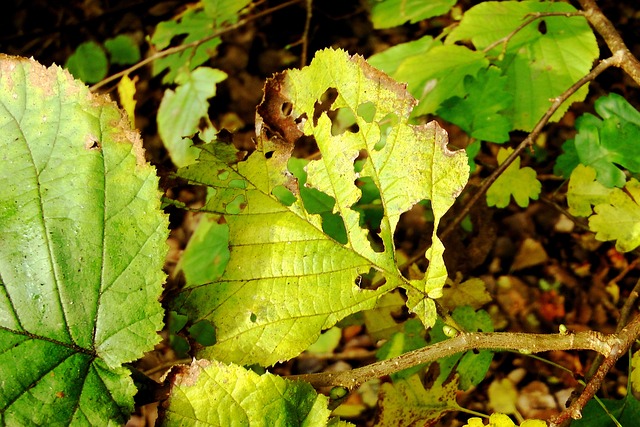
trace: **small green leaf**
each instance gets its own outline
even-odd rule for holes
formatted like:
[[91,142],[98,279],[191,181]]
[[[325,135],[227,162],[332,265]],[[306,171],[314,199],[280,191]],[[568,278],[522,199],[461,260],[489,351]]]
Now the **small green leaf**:
[[165,146],[169,152],[174,163],[180,167],[193,163],[197,159],[199,152],[193,145],[189,138],[197,132],[200,121],[204,118],[208,119],[208,110],[209,106],[208,99],[214,96],[216,92],[216,84],[226,79],[227,75],[222,71],[206,67],[201,67],[190,73],[181,74],[177,81],[179,85],[175,91],[167,89],[160,104],[157,119],[159,133]]
[[630,379],[633,390],[636,391],[640,390],[640,350],[633,353],[631,364],[632,368]]
[[79,45],[76,50],[66,61],[65,66],[75,77],[87,83],[95,83],[105,78],[107,74],[109,65],[104,49],[96,42],[85,42]]
[[140,52],[139,47],[136,43],[133,38],[127,35],[119,35],[104,42],[104,46],[109,53],[111,64],[129,65],[140,61]]
[[218,27],[225,23],[232,24],[236,23],[242,10],[251,3],[251,0],[203,0],[202,2],[205,14],[214,20],[216,27]]
[[121,106],[126,112],[132,129],[136,128],[135,127],[135,111],[136,101],[134,98],[136,91],[135,83],[137,79],[137,77],[132,80],[128,75],[124,75],[118,84],[118,94]]
[[199,360],[184,368],[173,378],[172,392],[168,401],[164,425],[192,425],[196,421],[202,425],[219,425],[294,426],[326,427],[330,412],[327,408],[328,398],[316,392],[308,383],[290,381],[269,373],[259,375],[254,372],[235,365],[226,365],[222,363]]
[[195,286],[213,282],[219,278],[223,273],[229,260],[229,230],[227,225],[218,223],[219,216],[207,214],[203,214],[197,227],[190,239],[176,268],[176,271],[183,271],[188,286]]
[[[190,7],[183,13],[173,20],[165,21],[158,24],[152,37],[151,42],[157,50],[162,50],[168,47],[173,39],[177,37],[182,37],[182,44],[187,44],[210,37],[215,32],[215,21],[201,9]],[[163,84],[173,83],[180,73],[187,73],[195,69],[209,59],[215,52],[221,40],[218,36],[199,44],[196,48],[189,49],[157,59],[152,63],[153,75],[156,76],[167,70],[162,80]]]
[[622,187],[626,180],[625,174],[617,165],[634,173],[640,172],[640,155],[637,149],[637,142],[640,137],[640,113],[620,95],[613,93],[598,99],[595,103],[595,108],[602,119],[590,114],[585,114],[576,120],[576,128],[578,132],[574,140],[567,141],[563,146],[564,154],[559,157],[554,172],[562,174],[566,179],[578,164],[589,166],[595,169],[598,181],[608,187]]
[[165,276],[162,271],[167,248],[167,219],[161,211],[155,169],[146,163],[141,141],[117,106],[105,97],[92,95],[86,86],[57,66],[46,68],[32,60],[0,55],[0,159],[0,242],[0,425],[124,425],[133,410],[135,389],[130,372],[121,365],[137,359],[161,340],[157,332],[162,328],[164,311],[158,301]]
[[[459,379],[459,385],[461,389],[467,389],[480,383],[485,376],[489,368],[493,356],[493,352],[486,350],[481,350],[477,352],[471,351],[455,354],[438,360],[440,371],[438,378],[439,381],[445,381],[450,375],[455,368]],[[468,332],[493,332],[493,324],[490,317],[486,311],[482,310],[475,311],[474,309],[468,306],[462,306],[455,309],[452,313],[452,317],[457,324],[462,327]],[[429,344],[445,341],[449,338],[444,332],[445,325],[439,318],[435,326],[429,332]]]
[[[541,184],[538,180],[535,170],[529,167],[520,168],[520,158],[516,158],[514,162],[500,175],[487,191],[486,198],[488,206],[495,206],[501,209],[509,205],[511,195],[520,207],[528,207],[530,199],[537,200],[541,189]],[[513,151],[513,148],[501,148],[497,155],[498,164],[502,164]]]
[[[481,3],[466,11],[459,25],[451,31],[446,40],[447,46],[462,40],[471,40],[476,49],[480,51],[500,40],[508,38],[506,48],[500,43],[487,53],[494,64],[501,68],[507,79],[507,91],[514,95],[514,103],[508,114],[514,129],[530,131],[548,109],[555,98],[590,71],[594,60],[598,59],[599,51],[594,34],[584,16],[548,16],[541,20],[535,20],[509,37],[532,13],[577,12],[574,7],[565,2],[511,1],[491,1]],[[585,85],[569,98],[551,118],[557,122],[572,103],[584,99],[589,88]],[[545,22],[546,31],[540,32],[539,24]]]
[[567,199],[569,211],[572,215],[586,217],[590,216],[593,212],[592,206],[604,203],[609,199],[613,190],[606,187],[596,180],[596,170],[588,166],[578,165],[572,172],[568,186]]
[[388,28],[405,24],[407,22],[414,23],[426,19],[447,13],[456,2],[455,0],[432,0],[428,1],[418,0],[368,0],[372,4],[371,15],[371,19],[375,29]]
[[444,119],[459,126],[474,138],[481,140],[501,143],[509,140],[509,131],[513,128],[511,119],[505,116],[505,112],[511,108],[513,101],[512,95],[506,90],[507,78],[502,76],[498,68],[492,66],[485,70],[481,70],[475,78],[469,75],[464,77],[464,83],[466,95],[462,98],[457,96],[447,99],[438,109],[437,114]]
[[216,340],[216,336],[215,327],[210,322],[204,319],[197,322],[188,328],[189,335],[194,338],[198,343],[204,346],[210,346],[215,344]]

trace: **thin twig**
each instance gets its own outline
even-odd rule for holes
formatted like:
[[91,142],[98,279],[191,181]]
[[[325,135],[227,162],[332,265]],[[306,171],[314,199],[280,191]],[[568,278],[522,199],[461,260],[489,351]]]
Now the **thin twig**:
[[305,24],[302,36],[302,48],[300,64],[301,68],[307,65],[307,58],[309,42],[308,39],[308,35],[310,30],[310,26],[312,15],[312,4],[313,0],[306,0],[306,15]]
[[442,240],[452,232],[470,211],[472,207],[486,192],[495,181],[528,146],[532,145],[545,126],[553,115],[566,100],[585,84],[593,80],[609,67],[618,63],[620,59],[619,54],[614,54],[613,56],[602,61],[587,74],[575,83],[562,94],[554,99],[552,104],[539,121],[531,132],[497,168],[484,180],[479,188],[474,189],[474,193],[466,203],[458,214],[448,225],[443,231],[441,235]]
[[551,16],[562,16],[566,17],[577,16],[581,16],[585,14],[580,11],[576,12],[561,12],[533,13],[527,14],[528,18],[511,32],[506,36],[492,43],[483,49],[482,52],[486,53],[490,51],[498,45],[503,44],[502,54],[504,53],[507,45],[510,40],[519,32],[524,28],[536,20]]
[[90,87],[90,89],[93,93],[103,86],[124,76],[154,61],[172,54],[178,53],[188,49],[195,48],[206,42],[245,25],[250,22],[284,8],[300,2],[301,0],[291,0],[240,20],[234,24],[229,25],[203,38],[190,43],[165,49],[154,54],[148,57],[128,68],[122,71],[108,77]]

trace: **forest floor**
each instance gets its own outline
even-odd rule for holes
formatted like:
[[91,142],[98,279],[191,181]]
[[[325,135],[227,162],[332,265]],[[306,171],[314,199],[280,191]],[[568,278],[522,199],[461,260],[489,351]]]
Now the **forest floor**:
[[[610,70],[592,84],[587,101],[573,107],[560,122],[548,126],[544,133],[545,149],[528,159],[526,165],[535,169],[543,184],[542,198],[523,209],[515,205],[497,211],[480,202],[471,213],[477,233],[472,236],[450,235],[445,243],[447,268],[452,276],[482,278],[494,300],[483,307],[493,318],[495,329],[517,332],[557,332],[561,323],[573,331],[594,330],[606,333],[615,331],[621,304],[640,278],[637,254],[619,254],[611,243],[596,242],[593,235],[568,219],[553,201],[553,194],[562,183],[546,159],[559,155],[561,144],[573,136],[575,118],[584,111],[593,111],[593,101],[605,92],[618,92],[638,108],[638,89],[617,70]],[[6,7],[0,19],[0,53],[33,57],[44,64],[63,64],[79,43],[90,40],[103,41],[118,34],[130,34],[140,40],[143,56],[148,54],[145,39],[159,23],[179,12],[182,2],[171,0],[81,0],[61,1],[40,0],[14,1]],[[264,81],[275,72],[301,65],[301,38],[306,18],[305,2],[298,2],[223,35],[223,43],[210,64],[228,73],[211,104],[210,117],[217,127],[233,130],[235,145],[248,149],[253,145],[255,108],[261,100]],[[524,418],[546,418],[559,412],[595,355],[586,352],[560,352],[544,353],[545,360],[512,353],[497,353],[487,376],[480,385],[458,396],[460,405],[479,412],[492,412],[488,388],[509,377],[518,395],[518,409]],[[326,0],[314,2],[308,41],[308,55],[324,47],[338,47],[367,57],[388,47],[429,34],[436,35],[451,21],[446,17],[384,31],[374,30],[360,1]],[[203,190],[176,184],[167,178],[174,168],[157,134],[155,116],[165,88],[147,69],[138,72],[136,125],[141,131],[149,160],[158,168],[166,192],[193,207],[203,200]],[[283,375],[348,369],[374,362],[377,345],[360,325],[343,328],[340,343],[332,354],[318,355],[303,353],[300,357],[274,367],[273,372]],[[181,286],[180,277],[171,274],[197,223],[197,215],[169,209],[171,226],[170,251],[167,260],[168,290]],[[396,246],[410,257],[424,246],[430,225],[419,207],[402,216],[396,236]],[[600,5],[637,56],[640,52],[640,45],[632,45],[638,38],[640,12],[622,2],[604,1]],[[368,389],[352,395],[342,410],[346,419],[359,425],[371,425],[375,420],[375,398],[369,397],[378,385],[374,384]],[[623,358],[606,379],[601,394],[618,399],[627,393],[628,359]],[[140,363],[139,369],[150,371],[176,358],[165,343]],[[495,168],[495,150],[488,148],[478,156],[479,168],[470,179],[470,189]],[[153,404],[140,408],[130,426],[152,423],[155,412]],[[465,134],[443,121],[453,147],[466,147]],[[465,414],[452,414],[441,421],[441,425],[455,425],[469,416]],[[464,10],[472,6],[470,0],[458,3]],[[519,142],[525,135],[514,134],[511,143]],[[569,369],[573,374],[552,365],[547,360]],[[284,2],[266,1],[268,7]],[[114,86],[105,88],[115,95]]]

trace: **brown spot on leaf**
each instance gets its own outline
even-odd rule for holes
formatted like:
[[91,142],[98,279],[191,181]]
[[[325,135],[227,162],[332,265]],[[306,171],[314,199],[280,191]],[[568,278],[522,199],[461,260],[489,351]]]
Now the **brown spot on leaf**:
[[267,140],[279,139],[292,148],[295,143],[303,134],[294,116],[294,107],[289,99],[284,95],[283,90],[284,81],[286,77],[286,73],[278,73],[266,81],[264,89],[264,96],[262,101],[257,108],[256,123],[256,133],[259,137],[269,139]]

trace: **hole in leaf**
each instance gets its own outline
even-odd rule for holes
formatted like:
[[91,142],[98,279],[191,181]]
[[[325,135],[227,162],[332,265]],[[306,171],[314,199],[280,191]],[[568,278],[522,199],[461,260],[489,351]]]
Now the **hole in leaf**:
[[393,113],[389,113],[379,122],[380,128],[380,140],[375,144],[374,149],[377,151],[382,150],[386,144],[387,138],[389,134],[393,128],[398,123],[398,119],[397,115]]
[[84,143],[85,149],[92,150],[100,150],[101,148],[100,144],[97,138],[91,135],[90,135],[86,137],[85,144]]
[[371,289],[376,288],[382,285],[386,281],[383,275],[373,268],[370,268],[368,272],[363,274],[358,275],[355,280],[355,284],[361,289]]
[[283,185],[280,185],[273,188],[272,193],[281,203],[287,206],[291,206],[296,200],[296,198],[292,192]]
[[[425,200],[418,203],[409,210],[401,215],[394,234],[394,241],[397,245],[397,249],[411,257],[418,251],[431,246],[432,241],[433,221],[433,214],[430,206],[430,202]],[[404,277],[411,280],[416,279],[422,279],[428,266],[428,261],[425,257],[421,257],[418,261],[407,269],[403,269],[402,273]]]
[[255,313],[251,313],[250,317],[250,321],[253,323],[255,323],[257,319],[257,315]]
[[547,34],[547,28],[546,21],[542,19],[538,25],[538,31],[543,35]]
[[316,126],[319,118],[323,112],[328,112],[331,106],[338,96],[338,92],[336,88],[331,87],[326,90],[320,98],[319,100],[315,102],[314,107],[313,121],[313,125]]
[[313,157],[316,160],[322,157],[321,156],[317,143],[313,135],[304,135],[297,140],[292,156],[301,159]]
[[274,153],[274,151],[268,151],[267,153],[266,151],[264,155],[266,159],[271,159]]
[[306,186],[307,178],[307,174],[304,168],[309,162],[308,160],[291,157],[288,162],[287,167],[290,172],[298,181],[298,185],[299,193],[305,209],[309,214],[319,214],[322,220],[322,228],[324,233],[342,244],[346,244],[348,241],[345,225],[341,215],[332,212],[336,202],[334,198],[314,188]]
[[346,229],[344,222],[342,218],[338,213],[325,212],[320,214],[322,221],[322,227],[323,231],[330,237],[342,244],[348,244],[348,239]]
[[340,135],[347,131],[354,133],[357,133],[359,130],[359,126],[357,125],[356,118],[353,112],[350,108],[343,107],[338,109],[329,111],[328,114],[331,119],[332,123],[331,134],[334,136]]
[[[354,184],[359,188],[362,194],[359,200],[351,208],[360,214],[360,226],[364,228],[368,231],[368,239],[373,250],[377,252],[384,252],[385,248],[382,239],[379,234],[380,230],[380,226],[384,213],[381,201],[379,189],[371,177],[362,177],[355,180]],[[366,162],[366,157],[360,162]]]
[[200,344],[204,346],[210,346],[216,343],[216,334],[214,325],[209,321],[204,319],[197,322],[190,327],[189,327],[188,331],[191,337],[192,337]]
[[362,117],[367,123],[372,123],[375,116],[376,110],[375,104],[372,102],[366,102],[358,106],[357,111],[358,116]]
[[305,122],[308,118],[306,113],[303,113],[295,119],[295,123],[298,124]]
[[365,149],[361,149],[358,155],[354,161],[354,168],[355,172],[360,173],[363,169],[366,162],[369,156],[367,150]]
[[293,104],[290,102],[284,102],[282,105],[281,109],[282,113],[286,116],[290,115],[293,109]]

